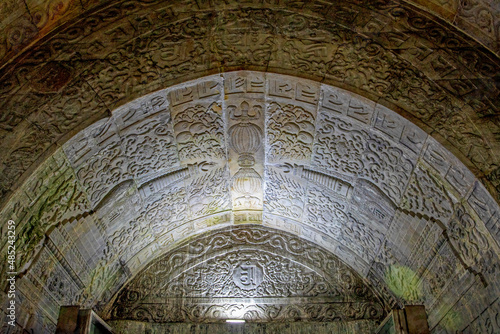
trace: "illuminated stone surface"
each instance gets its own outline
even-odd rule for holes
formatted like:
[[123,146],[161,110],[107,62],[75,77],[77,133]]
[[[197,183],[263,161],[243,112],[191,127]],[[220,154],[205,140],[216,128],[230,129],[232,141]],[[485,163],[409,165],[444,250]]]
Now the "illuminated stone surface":
[[[42,4],[2,2],[1,57],[0,90],[0,193],[2,233],[9,218],[17,221],[17,269],[24,274],[18,281],[19,324],[41,333],[53,331],[60,304],[79,303],[105,311],[121,288],[149,264],[187,240],[195,240],[198,234],[242,223],[268,226],[311,242],[345,262],[391,306],[406,303],[425,303],[433,333],[457,330],[495,332],[498,328],[500,208],[500,145],[498,117],[498,8],[486,1],[471,2],[418,0],[419,11],[409,3],[334,2],[215,4],[185,1],[182,5],[152,1],[107,2],[79,1]],[[247,285],[250,271],[261,272],[252,261],[237,272],[240,288]],[[6,233],[2,234],[1,252],[6,255]],[[6,273],[6,263],[1,261],[1,273]]]

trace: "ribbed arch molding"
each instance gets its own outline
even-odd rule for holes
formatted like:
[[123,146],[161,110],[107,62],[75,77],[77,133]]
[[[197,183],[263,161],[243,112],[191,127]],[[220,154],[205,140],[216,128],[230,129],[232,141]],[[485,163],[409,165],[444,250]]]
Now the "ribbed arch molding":
[[[18,285],[25,310],[36,309],[36,325],[53,329],[60,305],[77,303],[101,309],[122,286],[150,263],[184,241],[210,230],[241,224],[263,225],[298,236],[331,252],[379,291],[387,304],[422,303],[428,308],[430,326],[436,331],[474,326],[473,320],[486,309],[495,309],[493,296],[498,295],[499,234],[498,205],[471,172],[445,148],[414,124],[382,105],[343,89],[295,77],[264,72],[238,71],[209,76],[154,92],[126,104],[72,137],[40,166],[17,191],[1,213],[0,217],[18,221],[17,266],[24,273]],[[7,271],[6,264],[2,263],[2,274]]]

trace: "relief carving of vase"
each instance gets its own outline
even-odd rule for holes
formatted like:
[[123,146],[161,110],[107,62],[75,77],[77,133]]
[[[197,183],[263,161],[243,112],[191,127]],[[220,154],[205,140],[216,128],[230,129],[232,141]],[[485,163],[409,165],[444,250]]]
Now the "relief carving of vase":
[[241,194],[246,195],[250,195],[261,191],[262,184],[261,176],[252,168],[244,167],[240,168],[233,178],[233,189]]

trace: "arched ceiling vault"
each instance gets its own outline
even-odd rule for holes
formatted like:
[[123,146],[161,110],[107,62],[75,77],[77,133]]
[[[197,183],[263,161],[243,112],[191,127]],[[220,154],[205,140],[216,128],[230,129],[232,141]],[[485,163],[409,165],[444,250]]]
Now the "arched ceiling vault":
[[[282,4],[240,3],[214,4],[191,2],[126,1],[95,7],[74,20],[68,18],[68,22],[35,41],[23,52],[10,61],[5,61],[0,75],[2,119],[0,136],[4,150],[0,188],[4,205],[15,189],[37,165],[74,134],[91,123],[106,116],[115,108],[144,94],[201,76],[237,69],[247,69],[283,73],[312,79],[345,88],[391,108],[412,121],[441,142],[481,179],[489,191],[498,201],[499,173],[498,75],[499,59],[495,54],[454,27],[406,3],[380,2],[360,2],[356,4],[339,1],[333,3],[318,1]],[[29,36],[15,30],[11,36]]]
[[[93,6],[76,18],[74,9],[31,35],[26,31],[8,39],[0,80],[2,171],[0,175],[1,219],[17,221],[17,267],[22,274],[18,284],[27,326],[51,332],[60,304],[77,303],[102,309],[151,262],[198,234],[242,223],[260,225],[293,234],[324,249],[348,265],[391,306],[412,303],[425,303],[434,332],[493,326],[489,316],[498,311],[498,288],[500,153],[497,45],[479,30],[468,30],[469,37],[448,23],[448,12],[429,2],[427,10],[437,12],[440,19],[407,3],[292,2],[285,4],[218,4],[129,1]],[[456,11],[470,19],[466,5]],[[11,38],[27,37],[14,48]],[[467,19],[452,21],[461,28]]]

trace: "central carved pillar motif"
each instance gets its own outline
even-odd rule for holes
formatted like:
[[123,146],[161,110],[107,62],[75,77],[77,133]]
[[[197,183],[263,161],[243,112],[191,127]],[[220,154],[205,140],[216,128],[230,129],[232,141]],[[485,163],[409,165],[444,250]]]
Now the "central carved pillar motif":
[[225,104],[227,117],[229,144],[229,166],[232,178],[233,202],[233,208],[235,212],[235,220],[244,221],[248,220],[261,221],[263,206],[264,145],[263,146],[265,107],[265,76],[254,73],[240,76],[229,75],[229,77],[225,82],[225,91],[226,97]]

